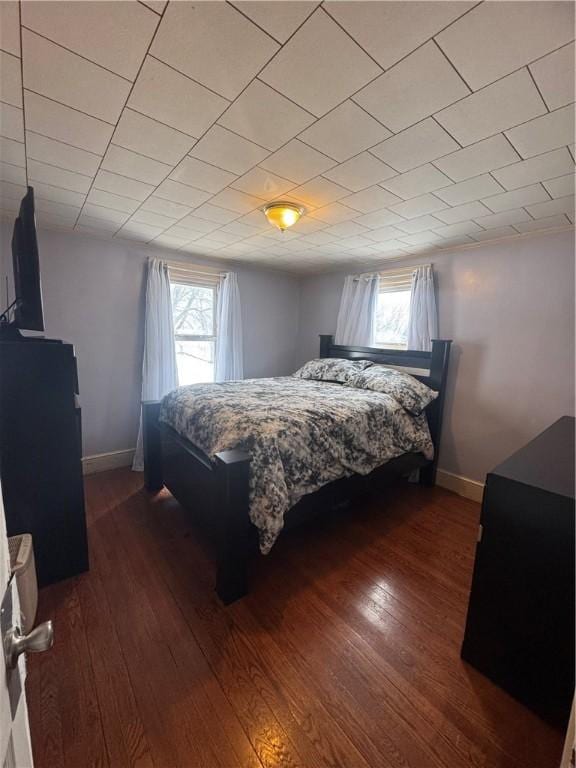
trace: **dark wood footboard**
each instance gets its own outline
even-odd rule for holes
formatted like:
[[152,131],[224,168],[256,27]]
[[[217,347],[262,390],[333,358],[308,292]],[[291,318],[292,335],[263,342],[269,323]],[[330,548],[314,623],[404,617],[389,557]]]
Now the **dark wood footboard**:
[[[216,545],[218,562],[216,581],[216,590],[223,603],[228,604],[248,593],[247,567],[249,560],[258,550],[258,534],[249,517],[249,480],[250,456],[241,450],[232,450],[218,453],[213,460],[167,425],[159,421],[160,403],[156,401],[142,402],[144,466],[145,487],[151,492],[158,492],[164,485],[182,505],[192,513]],[[434,341],[432,352],[418,352],[334,345],[332,336],[322,336],[320,356],[371,360],[376,363],[405,367],[418,378],[439,392],[439,396],[426,410],[435,453],[434,461],[428,461],[420,454],[405,454],[378,468],[365,477],[355,476],[336,481],[305,497],[287,513],[285,522],[288,527],[355,495],[359,489],[376,488],[382,483],[419,469],[421,484],[433,485],[435,481],[450,345],[451,341]]]

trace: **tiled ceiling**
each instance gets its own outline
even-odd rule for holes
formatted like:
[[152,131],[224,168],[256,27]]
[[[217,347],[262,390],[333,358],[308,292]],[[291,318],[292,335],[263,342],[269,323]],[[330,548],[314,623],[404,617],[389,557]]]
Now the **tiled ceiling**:
[[[19,2],[0,1],[0,209],[12,218],[28,183],[35,187],[40,225],[148,243],[184,253],[250,262],[303,273],[342,266],[363,266],[390,259],[574,224],[574,6],[573,2],[295,2],[289,1],[149,2]],[[306,208],[306,215],[284,235],[271,228],[260,209],[275,198],[296,201]]]

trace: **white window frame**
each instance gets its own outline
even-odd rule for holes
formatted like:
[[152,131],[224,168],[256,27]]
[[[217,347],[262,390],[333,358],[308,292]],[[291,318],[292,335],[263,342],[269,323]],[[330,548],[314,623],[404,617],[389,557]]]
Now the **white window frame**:
[[222,273],[209,267],[190,265],[179,262],[168,262],[170,285],[178,285],[207,288],[211,289],[213,293],[213,334],[200,334],[178,333],[174,330],[174,342],[183,341],[213,342],[216,347],[218,333],[217,320],[217,312],[218,292]]
[[[430,265],[416,265],[408,267],[388,270],[379,272],[379,298],[383,293],[404,292],[411,289],[412,285],[412,278],[415,270],[422,266],[432,266]],[[389,343],[379,343],[374,339],[374,346],[378,348],[403,350],[407,349],[407,344]]]

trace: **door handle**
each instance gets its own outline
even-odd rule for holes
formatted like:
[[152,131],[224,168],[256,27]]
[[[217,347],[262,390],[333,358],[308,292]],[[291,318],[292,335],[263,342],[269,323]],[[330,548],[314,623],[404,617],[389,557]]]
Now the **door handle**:
[[6,633],[4,639],[4,650],[6,666],[7,669],[14,669],[17,664],[19,656],[23,653],[28,652],[39,652],[47,650],[52,647],[54,636],[52,621],[48,621],[39,625],[35,628],[27,635],[23,635],[19,627],[11,627]]

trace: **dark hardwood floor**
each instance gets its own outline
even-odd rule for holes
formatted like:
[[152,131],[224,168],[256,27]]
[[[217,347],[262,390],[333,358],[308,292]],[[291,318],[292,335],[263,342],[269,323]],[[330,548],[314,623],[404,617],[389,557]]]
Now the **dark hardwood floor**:
[[53,651],[29,657],[28,696],[36,768],[102,766],[152,768],[253,768],[341,766],[351,768],[558,768],[563,737],[459,659],[480,506],[442,490],[413,486],[390,490],[382,499],[331,516],[282,537],[270,556],[254,563],[251,595],[225,609],[213,594],[214,565],[185,513],[166,491],[151,499],[142,488],[142,476],[123,469],[86,478],[92,570],[83,576],[44,589],[40,596],[40,619],[54,618],[56,639]]

